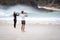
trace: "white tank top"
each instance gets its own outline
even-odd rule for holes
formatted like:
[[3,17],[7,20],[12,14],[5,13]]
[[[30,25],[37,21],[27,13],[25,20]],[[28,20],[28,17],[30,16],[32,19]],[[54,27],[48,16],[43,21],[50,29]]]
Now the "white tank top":
[[21,20],[25,20],[25,14],[21,14]]

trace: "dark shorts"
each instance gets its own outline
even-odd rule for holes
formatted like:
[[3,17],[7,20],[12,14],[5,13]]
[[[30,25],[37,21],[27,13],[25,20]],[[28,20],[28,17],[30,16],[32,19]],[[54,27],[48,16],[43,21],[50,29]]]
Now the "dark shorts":
[[25,24],[25,20],[22,20],[21,23],[24,24]]

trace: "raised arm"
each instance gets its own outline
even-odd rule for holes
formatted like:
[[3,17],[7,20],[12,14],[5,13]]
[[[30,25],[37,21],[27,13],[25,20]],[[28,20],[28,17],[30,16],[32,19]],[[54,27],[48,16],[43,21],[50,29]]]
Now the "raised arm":
[[25,17],[28,17],[28,15],[25,11]]
[[19,16],[21,14],[17,12],[16,15]]

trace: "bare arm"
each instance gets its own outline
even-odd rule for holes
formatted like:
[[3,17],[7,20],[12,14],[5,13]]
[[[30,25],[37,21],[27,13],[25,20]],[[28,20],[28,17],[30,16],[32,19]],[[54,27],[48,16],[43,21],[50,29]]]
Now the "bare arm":
[[27,13],[25,13],[25,17],[28,17]]

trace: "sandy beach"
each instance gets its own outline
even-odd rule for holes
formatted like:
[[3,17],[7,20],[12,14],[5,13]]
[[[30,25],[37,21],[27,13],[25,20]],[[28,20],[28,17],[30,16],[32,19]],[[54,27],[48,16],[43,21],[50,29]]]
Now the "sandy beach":
[[[20,5],[21,4],[11,5],[11,6],[8,5],[8,6],[3,6],[3,5],[0,5],[0,40],[60,40],[60,9],[59,8],[55,8],[55,7],[39,6],[39,5],[35,5],[38,6],[37,9],[31,6],[23,4]],[[14,28],[14,26],[13,26],[13,19],[14,19],[13,14],[15,12],[19,14],[21,14],[21,11],[23,11],[26,12],[28,14],[28,17],[25,18],[26,21],[25,32],[21,32],[21,15],[20,15],[17,18],[18,21],[17,22],[16,28]],[[4,1],[4,4],[7,4],[5,2],[9,2],[9,1]],[[51,9],[51,12],[50,12]],[[8,3],[8,4],[10,4]],[[45,4],[43,3],[43,4]],[[15,0],[14,0],[15,1]],[[25,0],[24,1],[25,1]],[[32,0],[31,0],[32,1]],[[37,1],[37,0],[36,1]],[[19,1],[18,1],[19,2]],[[15,2],[14,3],[15,3]],[[24,2],[23,2],[24,3]],[[29,3],[30,4],[30,3]],[[37,10],[38,9],[38,10]]]
[[20,27],[21,27],[21,23],[19,22],[17,23],[17,27],[15,29],[13,26],[13,21],[0,20],[0,40],[60,40],[60,25],[58,24],[35,24],[27,23],[25,28],[25,32],[21,32]]

